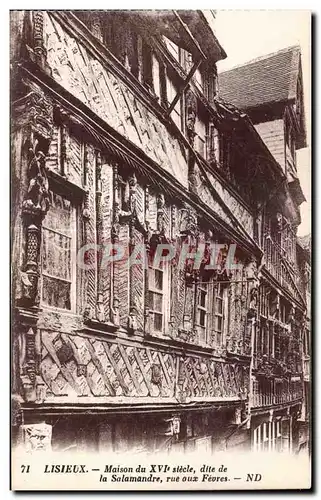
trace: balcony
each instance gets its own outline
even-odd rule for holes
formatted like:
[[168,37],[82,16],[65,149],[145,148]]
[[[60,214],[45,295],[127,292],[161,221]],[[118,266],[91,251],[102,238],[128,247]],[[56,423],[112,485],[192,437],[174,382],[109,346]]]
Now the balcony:
[[266,235],[264,240],[265,266],[270,273],[291,295],[297,299],[304,298],[304,291],[302,288],[302,280],[300,276],[299,271],[291,260],[288,259],[287,253],[277,242],[272,239],[270,235]]
[[301,361],[298,354],[296,354],[296,359],[292,359],[291,361],[285,361],[284,359],[280,359],[271,357],[269,359],[266,355],[261,357],[254,355],[253,364],[253,369],[256,370],[257,374],[262,377],[280,377],[299,376],[302,372],[303,369]]
[[263,393],[255,394],[253,396],[253,405],[252,403],[253,408],[263,407],[267,407],[282,404],[293,402],[302,399],[302,390],[298,390],[293,393],[287,392],[280,394],[273,394],[269,393],[267,394]]
[[270,384],[270,388],[262,388],[257,380],[253,382],[252,408],[270,407],[299,401],[303,396],[303,392],[301,380],[293,382],[283,381],[281,382],[271,381],[267,383]]

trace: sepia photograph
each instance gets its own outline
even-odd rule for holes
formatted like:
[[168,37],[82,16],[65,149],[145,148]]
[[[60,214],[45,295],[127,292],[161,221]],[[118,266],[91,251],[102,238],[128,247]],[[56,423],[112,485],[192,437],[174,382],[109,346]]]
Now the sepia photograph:
[[311,103],[311,11],[300,10],[112,10],[10,10],[11,328],[11,477],[13,490],[136,490],[311,489]]

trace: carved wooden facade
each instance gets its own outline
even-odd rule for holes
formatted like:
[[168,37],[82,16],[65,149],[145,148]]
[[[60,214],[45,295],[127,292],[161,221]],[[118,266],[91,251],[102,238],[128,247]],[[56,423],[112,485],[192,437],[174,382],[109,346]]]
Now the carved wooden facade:
[[[261,204],[260,241],[265,254],[261,271],[262,275],[259,293],[259,313],[253,350],[253,361],[251,398],[253,425],[252,437],[255,449],[279,449],[280,442],[285,442],[285,448],[300,447],[299,426],[306,418],[306,405],[301,406],[306,390],[303,383],[303,345],[306,329],[306,317],[310,309],[306,295],[305,281],[302,277],[303,263],[297,243],[297,230],[301,220],[299,207],[305,199],[298,179],[295,150],[306,146],[306,131],[303,104],[301,59],[299,46],[287,48],[220,75],[220,88],[223,97],[246,111],[265,144],[278,162],[280,184],[276,186],[267,200]],[[264,73],[266,69],[275,83],[269,96],[264,96]],[[236,94],[232,89],[241,79],[245,86],[250,80],[253,92]],[[288,89],[281,78],[290,70],[293,76]],[[278,94],[281,89],[286,93],[282,98]],[[284,56],[284,64],[277,66]]]

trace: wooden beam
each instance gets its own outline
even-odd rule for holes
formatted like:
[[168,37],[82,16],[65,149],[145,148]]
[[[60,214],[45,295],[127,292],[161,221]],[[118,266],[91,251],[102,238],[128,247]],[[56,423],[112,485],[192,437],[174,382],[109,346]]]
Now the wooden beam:
[[199,53],[200,57],[204,60],[208,59],[207,58],[205,54],[202,50],[199,44],[192,34],[190,30],[186,24],[182,19],[178,13],[177,11],[173,10],[173,12],[175,16],[189,37],[195,47]]
[[[108,149],[110,146],[125,161],[126,158],[145,169],[155,176],[156,180],[161,181],[162,185],[168,185],[172,193],[182,201],[187,202],[198,210],[204,219],[217,227],[218,231],[223,232],[231,239],[241,246],[245,252],[257,254],[261,252],[257,245],[253,246],[244,236],[223,220],[216,212],[209,210],[208,206],[199,199],[195,200],[191,193],[183,186],[169,173],[152,160],[137,146],[136,146],[114,129],[77,98],[46,74],[39,72],[37,68],[31,63],[25,63],[20,66],[22,73],[36,83],[56,101],[68,110],[71,116],[75,117],[86,131],[90,131],[90,135]],[[177,132],[180,136],[185,146],[189,148],[196,157],[197,155],[179,129],[177,127]]]

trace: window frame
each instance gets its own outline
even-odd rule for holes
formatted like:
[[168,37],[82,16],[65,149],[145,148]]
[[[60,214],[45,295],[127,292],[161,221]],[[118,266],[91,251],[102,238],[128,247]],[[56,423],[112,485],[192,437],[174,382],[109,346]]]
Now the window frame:
[[[166,333],[168,314],[168,309],[165,304],[169,303],[168,296],[169,279],[168,272],[169,271],[167,263],[161,261],[158,267],[154,267],[153,262],[150,262],[148,266],[148,302],[149,314],[153,316],[150,322],[150,330],[152,334],[161,335],[167,334]],[[149,307],[151,303],[150,298],[151,293],[162,297],[161,304],[162,302],[162,311],[159,311],[154,308]],[[162,289],[157,288],[155,285],[156,280],[155,279],[156,273],[157,271],[162,273]],[[161,315],[162,319],[162,326],[160,330],[155,328],[155,315]],[[151,270],[153,273],[154,278],[152,286],[151,284]],[[154,304],[154,298],[153,300],[153,306]]]
[[263,422],[262,437],[262,447],[263,451],[269,451],[271,445],[270,440],[270,423],[268,422]]
[[[226,338],[226,331],[228,323],[228,317],[229,299],[228,295],[229,287],[229,283],[224,283],[207,278],[203,279],[201,277],[195,285],[195,315],[194,324],[197,329],[199,337],[198,342],[202,344],[210,344],[216,347],[223,348]],[[200,299],[201,293],[206,293],[205,300],[205,305],[200,305]],[[201,313],[205,313],[205,324],[202,326],[201,319]],[[221,324],[220,330],[217,329],[218,322],[217,318],[220,318]],[[222,295],[218,296],[216,291],[222,289]],[[218,307],[218,299],[222,306]],[[218,342],[218,334],[220,334],[220,341]]]
[[145,40],[142,40],[141,49],[141,59],[142,63],[141,68],[141,82],[146,88],[154,93],[153,65],[153,51],[150,45],[145,42]]
[[[199,341],[206,343],[208,342],[208,327],[209,301],[210,303],[209,296],[209,283],[204,281],[205,280],[200,279],[196,286],[196,295],[197,293],[196,302],[196,325],[200,332],[202,332],[202,339]],[[204,306],[200,304],[200,298],[202,293],[205,294],[205,304]],[[204,313],[204,325],[201,324],[201,314]]]
[[[215,346],[220,347],[224,345],[226,325],[227,321],[227,307],[228,309],[227,299],[228,285],[218,281],[214,287],[213,302],[213,314],[212,314],[214,322],[212,326],[212,331],[215,332]],[[217,323],[216,321],[217,317],[221,319],[221,329],[219,332],[216,327]],[[222,312],[220,313],[217,312],[217,299],[219,298],[221,305]],[[217,293],[219,289],[222,289],[222,296],[218,297]],[[221,337],[220,342],[218,342],[217,334],[220,333]]]

